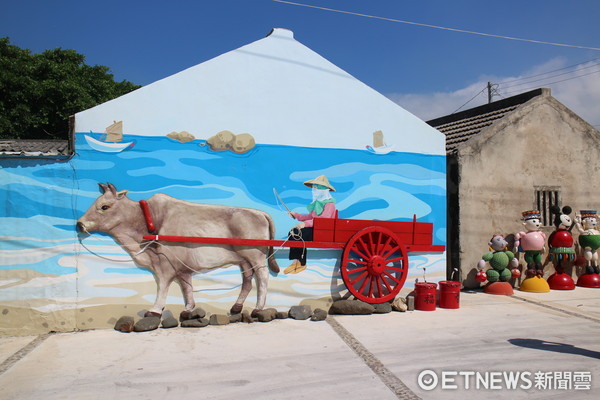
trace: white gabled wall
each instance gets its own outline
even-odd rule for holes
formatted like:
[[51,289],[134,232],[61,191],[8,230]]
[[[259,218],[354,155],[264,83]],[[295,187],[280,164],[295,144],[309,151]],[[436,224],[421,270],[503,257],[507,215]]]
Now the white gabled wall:
[[76,114],[76,131],[81,132],[102,132],[114,120],[123,120],[125,134],[163,136],[173,131],[185,130],[203,140],[222,130],[252,134],[258,144],[280,144],[296,146],[361,149],[372,143],[372,132],[379,130],[383,131],[386,143],[398,151],[441,155],[445,155],[445,136],[379,93],[364,84],[294,39],[292,31],[277,28],[265,38],[229,52],[137,90],[129,94]]

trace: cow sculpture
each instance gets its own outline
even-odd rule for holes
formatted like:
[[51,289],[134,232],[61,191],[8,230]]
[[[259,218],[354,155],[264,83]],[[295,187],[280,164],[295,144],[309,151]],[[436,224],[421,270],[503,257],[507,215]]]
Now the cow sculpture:
[[[186,306],[180,317],[188,318],[195,306],[193,294],[192,275],[197,272],[233,265],[239,265],[243,279],[239,296],[229,312],[236,314],[242,312],[243,304],[252,287],[252,278],[255,277],[257,285],[257,302],[254,314],[265,306],[269,274],[266,265],[275,273],[279,272],[279,268],[273,256],[273,247],[187,243],[182,242],[162,244],[145,241],[142,236],[149,234],[145,216],[139,203],[128,198],[126,190],[118,191],[111,183],[107,185],[99,184],[102,194],[77,222],[78,231],[85,233],[95,231],[108,233],[126,250],[137,264],[150,270],[154,275],[157,285],[157,295],[155,303],[145,316],[160,316],[165,306],[169,286],[175,279],[180,284]],[[262,239],[273,240],[275,233],[273,221],[267,213],[254,209],[226,206],[191,203],[158,193],[147,200],[156,234],[161,235],[231,238]]]

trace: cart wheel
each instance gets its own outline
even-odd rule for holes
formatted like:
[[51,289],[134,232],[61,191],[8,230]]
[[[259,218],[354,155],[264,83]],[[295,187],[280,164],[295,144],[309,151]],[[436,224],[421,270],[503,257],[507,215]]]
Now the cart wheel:
[[340,269],[344,283],[350,292],[357,298],[368,303],[375,304],[392,301],[401,289],[407,277],[408,271],[408,256],[403,244],[399,242],[395,234],[391,231],[385,228],[373,226],[365,228],[352,236],[345,246]]

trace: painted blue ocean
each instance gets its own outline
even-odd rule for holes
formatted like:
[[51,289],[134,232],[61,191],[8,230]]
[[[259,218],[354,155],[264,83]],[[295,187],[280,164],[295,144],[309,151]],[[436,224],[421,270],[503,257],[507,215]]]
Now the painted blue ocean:
[[[79,273],[79,280],[117,280],[136,275],[150,276],[149,272],[136,267],[121,248],[108,236],[96,233],[80,241],[75,230],[75,222],[90,206],[99,195],[98,182],[111,182],[120,190],[128,190],[128,196],[134,200],[146,199],[156,193],[164,193],[187,201],[255,208],[268,212],[275,221],[278,238],[285,238],[289,229],[295,224],[274,195],[275,188],[290,209],[306,214],[306,206],[311,200],[311,191],[301,183],[320,175],[326,175],[336,190],[333,194],[340,218],[409,221],[416,215],[419,222],[434,223],[434,244],[446,245],[446,182],[445,157],[397,152],[379,155],[368,151],[295,147],[259,144],[247,153],[237,154],[230,151],[212,151],[203,139],[184,143],[169,138],[125,135],[123,140],[134,142],[133,147],[119,153],[105,153],[91,149],[80,132],[76,136],[76,154],[68,161],[39,160],[35,161],[2,160],[0,175],[0,198],[5,205],[0,212],[0,236],[2,240],[0,270],[28,269],[45,276],[64,276],[63,283]],[[338,272],[336,264],[342,252],[331,250],[313,250],[308,257],[314,259],[313,273],[298,279],[309,286],[321,279],[328,284]],[[413,255],[410,268],[428,267],[427,272],[441,273],[446,268],[444,255]],[[76,288],[79,296],[123,297],[128,295],[127,289],[90,284],[85,288]],[[43,285],[20,287],[19,296],[47,297]],[[16,290],[0,290],[0,301],[15,298],[18,285],[13,285],[8,278],[0,283]],[[230,275],[239,278],[239,269],[227,269],[211,273],[214,280]],[[281,248],[276,257],[282,267],[287,261],[287,250]],[[100,133],[85,133],[99,139]]]

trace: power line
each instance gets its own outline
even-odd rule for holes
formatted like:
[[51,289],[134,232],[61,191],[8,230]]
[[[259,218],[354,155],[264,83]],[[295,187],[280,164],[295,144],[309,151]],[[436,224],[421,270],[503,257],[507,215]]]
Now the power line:
[[488,86],[485,86],[484,88],[469,100],[454,111],[450,114],[453,114],[457,112],[461,109],[466,105],[469,103],[486,90],[488,89]]
[[329,8],[305,4],[281,0],[272,0],[272,1],[285,4],[311,8],[328,11],[352,15],[400,23],[438,29],[483,36],[533,43],[557,46],[583,49],[600,51],[600,48],[584,46],[566,44],[541,41],[521,38],[499,35],[485,33],[459,29],[414,22],[365,14],[352,12]]
[[[553,75],[538,79],[534,80],[530,80],[522,83],[518,83],[515,85],[506,85],[507,82],[503,82],[501,84],[505,88],[509,88],[526,85],[530,84],[530,83],[542,81],[553,78],[569,74],[580,72],[580,71],[599,66],[600,62],[584,67],[580,68],[576,70],[564,72],[559,74]],[[530,79],[536,76],[533,76],[528,78],[524,78],[524,80]],[[514,80],[508,82],[515,82]],[[540,74],[539,76],[544,74]]]
[[568,66],[561,68],[534,75],[514,79],[502,82],[505,84],[524,80],[544,75],[555,72],[560,71],[591,62],[598,60],[600,60],[600,58],[596,58],[594,59],[582,62]]
[[[560,80],[552,82],[548,82],[540,86],[547,86],[579,78],[587,76],[598,73],[600,72],[600,70],[596,70],[598,71],[595,71],[580,75],[573,77]],[[504,93],[504,94],[509,95],[513,93],[519,93],[524,92],[528,90],[536,88],[541,85],[537,85],[529,88],[516,90]]]

